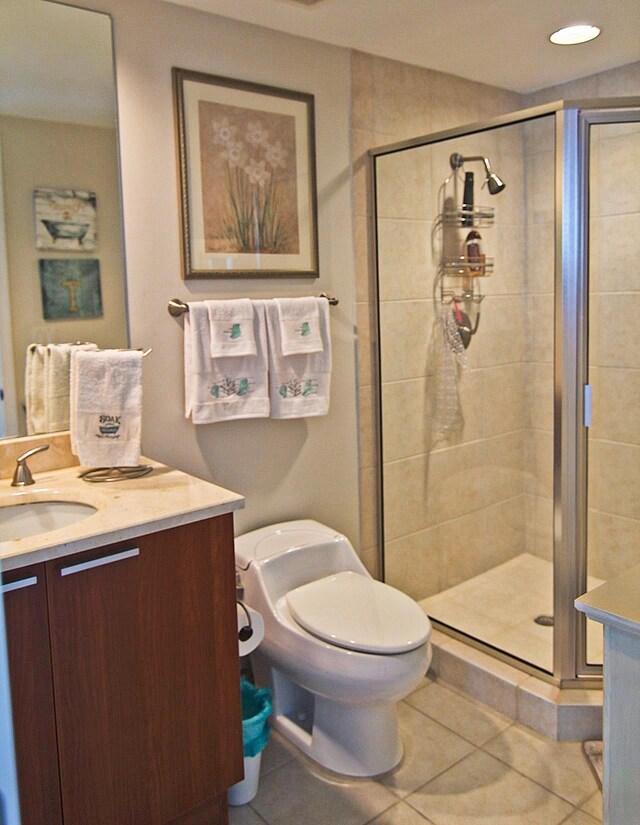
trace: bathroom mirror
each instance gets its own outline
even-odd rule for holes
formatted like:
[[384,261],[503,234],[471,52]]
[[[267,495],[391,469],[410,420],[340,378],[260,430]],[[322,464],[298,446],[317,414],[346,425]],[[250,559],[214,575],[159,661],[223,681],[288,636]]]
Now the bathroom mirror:
[[[115,84],[111,19],[108,15],[43,0],[2,0],[0,7],[0,383],[0,436],[27,435],[25,411],[25,363],[28,346],[92,341],[99,347],[126,347],[128,342],[117,141]],[[65,429],[64,421],[58,416],[39,419],[42,423],[30,432]],[[31,394],[45,389],[39,370],[30,370]]]

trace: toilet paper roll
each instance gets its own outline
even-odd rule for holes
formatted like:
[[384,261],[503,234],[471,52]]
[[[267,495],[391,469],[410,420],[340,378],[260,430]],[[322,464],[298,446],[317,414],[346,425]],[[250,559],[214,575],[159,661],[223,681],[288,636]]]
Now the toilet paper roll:
[[[240,657],[248,655],[256,649],[264,637],[264,622],[260,613],[247,605],[245,605],[251,618],[251,624],[253,632],[250,638],[245,641],[238,641],[239,653]],[[241,606],[237,604],[237,622],[238,632],[242,628],[246,627],[248,623],[246,615]]]

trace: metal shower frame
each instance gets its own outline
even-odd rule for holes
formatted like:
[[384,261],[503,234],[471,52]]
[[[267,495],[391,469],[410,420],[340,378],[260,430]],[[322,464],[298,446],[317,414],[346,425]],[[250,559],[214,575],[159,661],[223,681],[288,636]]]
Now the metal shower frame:
[[611,123],[640,122],[640,96],[559,101],[514,112],[485,121],[374,148],[369,151],[369,176],[372,205],[370,230],[375,252],[371,302],[376,340],[373,365],[378,378],[374,383],[374,407],[377,412],[378,461],[377,466],[378,534],[379,569],[384,577],[384,522],[380,366],[380,318],[379,314],[376,162],[378,157],[549,116],[555,117],[555,180],[554,438],[553,500],[554,636],[553,675],[466,635],[437,624],[439,629],[523,670],[562,687],[601,687],[602,665],[588,664],[586,654],[586,623],[584,615],[575,610],[573,601],[587,590],[587,429],[584,423],[584,388],[588,383],[587,327],[588,323],[589,213],[589,132],[591,125]]

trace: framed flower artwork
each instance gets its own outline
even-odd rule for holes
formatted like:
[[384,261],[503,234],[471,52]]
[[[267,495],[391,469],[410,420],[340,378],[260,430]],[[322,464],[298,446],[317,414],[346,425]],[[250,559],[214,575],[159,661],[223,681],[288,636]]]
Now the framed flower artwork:
[[175,68],[173,74],[180,191],[183,278],[280,277],[318,277],[318,258],[314,127],[314,100],[312,95]]

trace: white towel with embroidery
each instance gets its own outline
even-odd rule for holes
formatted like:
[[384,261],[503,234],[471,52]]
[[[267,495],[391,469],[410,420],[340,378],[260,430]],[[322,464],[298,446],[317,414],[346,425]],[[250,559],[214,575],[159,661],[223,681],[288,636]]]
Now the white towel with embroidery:
[[327,299],[319,299],[319,327],[324,351],[305,354],[289,355],[283,354],[278,310],[275,300],[265,302],[269,343],[269,380],[272,418],[285,419],[325,415],[328,411],[330,400],[330,383],[332,363],[328,303]]
[[71,445],[81,465],[89,467],[118,467],[139,465],[140,455],[142,408],[142,352],[135,350],[112,350],[90,351],[74,349],[71,356]]
[[264,301],[253,301],[253,330],[256,349],[256,356],[241,356],[211,357],[210,323],[207,302],[193,302],[189,304],[189,312],[184,315],[184,366],[185,388],[185,416],[195,424],[206,424],[235,419],[268,417],[270,408],[268,385],[267,341],[264,314]]
[[252,301],[248,299],[233,299],[227,300],[206,301],[210,327],[210,353],[212,358],[227,356],[257,356],[254,327],[254,309]]
[[281,347],[282,355],[305,354],[315,352],[322,352],[324,348],[320,326],[321,308],[326,299],[313,297],[301,298],[278,298],[274,299],[278,314]]
[[27,347],[25,369],[25,398],[27,435],[47,432],[46,421],[45,396],[44,391],[46,346],[40,344],[32,343]]

